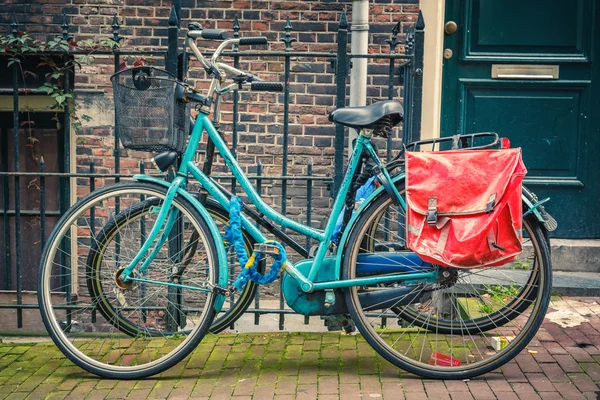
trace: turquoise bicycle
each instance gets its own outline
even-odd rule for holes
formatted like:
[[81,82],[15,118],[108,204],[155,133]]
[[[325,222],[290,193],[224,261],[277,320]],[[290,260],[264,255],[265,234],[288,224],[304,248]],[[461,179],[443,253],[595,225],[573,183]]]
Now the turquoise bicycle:
[[[222,52],[233,45],[267,44],[266,37],[227,39],[225,31],[204,29],[191,24],[186,45],[212,79],[206,95],[200,94],[161,69],[145,66],[124,70],[112,76],[118,125],[124,147],[157,152],[154,160],[160,171],[173,171],[172,181],[139,174],[134,181],[107,186],[79,200],[59,221],[46,245],[40,268],[38,297],[43,320],[53,341],[72,362],[90,372],[107,378],[137,379],[164,371],[189,355],[210,330],[215,332],[235,321],[251,301],[257,284],[235,276],[260,278],[264,269],[253,269],[271,255],[278,262],[271,278],[281,270],[283,292],[289,307],[304,315],[323,315],[339,319],[349,332],[355,326],[369,344],[388,361],[407,371],[433,379],[466,379],[500,368],[524,349],[540,327],[550,300],[551,267],[546,225],[550,219],[533,193],[524,191],[524,250],[519,259],[501,267],[461,270],[426,263],[404,245],[404,175],[401,157],[384,166],[371,142],[373,135],[386,137],[403,118],[403,107],[396,101],[382,101],[369,106],[339,109],[330,114],[331,121],[359,130],[348,167],[324,230],[314,229],[282,215],[266,204],[243,172],[217,129],[222,96],[235,89],[282,91],[280,82],[266,82],[220,61]],[[212,153],[216,148],[256,211],[240,203],[210,176]],[[275,224],[307,236],[319,243],[313,258]],[[382,183],[359,204],[354,204],[355,189],[373,174]],[[209,60],[203,56],[194,42],[196,38],[223,40]],[[285,244],[307,257],[295,262],[286,258],[283,245],[269,241],[256,222]],[[195,162],[196,152],[205,131],[209,139],[204,170]],[[195,103],[199,112],[188,140],[190,103]],[[497,138],[494,134],[464,135],[460,140],[491,138],[493,146]],[[203,187],[199,195],[187,191],[191,176]],[[228,221],[242,226],[234,233],[235,250],[223,238],[232,239]],[[241,293],[231,307],[224,312],[224,301],[235,292]],[[251,259],[247,265],[238,266],[233,250],[241,260]],[[413,147],[436,142],[428,141],[407,145]],[[253,245],[259,260],[253,265]]]

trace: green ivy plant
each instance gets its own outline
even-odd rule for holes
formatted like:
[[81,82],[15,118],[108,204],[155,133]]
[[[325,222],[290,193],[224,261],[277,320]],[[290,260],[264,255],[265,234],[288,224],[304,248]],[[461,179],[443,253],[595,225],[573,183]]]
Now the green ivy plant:
[[[0,55],[5,55],[7,59],[7,67],[17,65],[24,85],[28,76],[40,82],[40,78],[35,72],[23,69],[23,60],[30,56],[40,56],[40,61],[37,67],[47,67],[50,71],[45,74],[42,85],[30,90],[40,93],[44,93],[53,99],[53,103],[47,107],[55,113],[53,119],[58,130],[63,128],[58,114],[68,110],[72,127],[76,132],[82,128],[82,121],[90,122],[91,117],[85,114],[81,114],[76,99],[76,93],[72,92],[65,84],[65,77],[67,73],[72,72],[94,62],[96,53],[100,51],[112,50],[120,45],[109,38],[90,39],[78,41],[68,40],[62,37],[57,37],[46,42],[35,39],[26,33],[20,31],[15,34],[4,35],[0,36]],[[36,159],[32,146],[39,141],[32,134],[32,126],[36,123],[30,119],[30,110],[26,110],[29,119],[20,123],[22,127],[28,126],[28,144],[32,149],[32,156]],[[55,57],[69,53],[73,57]]]

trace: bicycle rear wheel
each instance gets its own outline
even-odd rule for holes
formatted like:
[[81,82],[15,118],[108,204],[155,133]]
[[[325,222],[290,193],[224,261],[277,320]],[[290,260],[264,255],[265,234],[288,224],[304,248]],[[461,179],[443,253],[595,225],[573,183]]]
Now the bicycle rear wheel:
[[[106,250],[117,246],[116,241],[122,237],[135,238],[142,238],[147,236],[154,223],[156,215],[154,211],[160,205],[161,199],[154,197],[134,205],[131,209],[123,210],[105,225],[92,243],[87,262],[87,283],[90,293],[99,299],[105,296],[111,296],[110,292],[106,295],[102,285],[103,268],[110,268],[111,261],[110,256],[107,264],[103,259]],[[238,296],[228,298],[224,306],[213,322],[210,329],[211,333],[217,333],[231,326],[243,314],[253,301],[258,285],[254,282],[249,282]],[[150,331],[144,322],[141,326],[137,325],[137,316],[130,320],[128,315],[124,315],[114,308],[110,301],[97,301],[97,309],[106,319],[130,336],[137,336],[141,329],[145,334],[163,335],[171,333],[166,331]],[[222,234],[230,216],[218,203],[208,198],[204,205],[211,216],[217,224]],[[183,243],[184,249],[183,264],[190,264],[197,250],[197,233],[193,233],[187,243]],[[253,248],[254,240],[244,229],[242,233],[246,252],[251,253]],[[233,256],[231,260],[230,275],[232,280],[239,272],[240,267],[231,249]],[[138,249],[142,241],[137,240]]]
[[[125,379],[137,379],[161,372],[179,362],[191,352],[206,334],[215,315],[213,304],[217,296],[209,289],[217,284],[219,275],[215,240],[204,220],[191,204],[179,196],[173,201],[172,209],[178,210],[178,228],[162,246],[145,273],[141,272],[138,266],[134,271],[134,281],[122,282],[117,278],[136,255],[145,237],[117,229],[112,235],[110,246],[98,246],[98,227],[114,223],[123,209],[132,212],[149,199],[156,199],[158,208],[166,197],[166,189],[161,186],[137,182],[113,185],[94,192],[82,199],[63,216],[49,239],[40,268],[38,296],[42,318],[51,337],[60,350],[75,364],[88,371],[103,377]],[[195,232],[197,236],[196,250],[192,260],[184,267],[183,249],[178,244],[187,243]],[[103,268],[95,270],[88,268],[88,258],[101,253]],[[140,224],[153,224],[141,217],[136,221]]]
[[[361,264],[375,256],[390,262],[396,262],[406,256],[406,261],[402,267],[405,273],[435,271],[441,272],[434,281],[399,281],[391,284],[354,287],[346,290],[346,300],[352,318],[365,339],[386,359],[401,368],[424,377],[438,379],[461,379],[470,378],[498,368],[518,354],[533,337],[541,324],[548,306],[551,288],[551,273],[549,249],[540,225],[528,218],[523,226],[528,238],[523,255],[517,262],[500,267],[463,270],[449,270],[432,265],[413,263],[402,237],[404,230],[403,210],[393,204],[389,196],[383,192],[364,211],[352,228],[344,254],[343,279],[349,279],[361,276],[368,268]],[[372,302],[373,298],[383,299],[377,303]],[[401,183],[398,188],[402,194],[404,189]]]

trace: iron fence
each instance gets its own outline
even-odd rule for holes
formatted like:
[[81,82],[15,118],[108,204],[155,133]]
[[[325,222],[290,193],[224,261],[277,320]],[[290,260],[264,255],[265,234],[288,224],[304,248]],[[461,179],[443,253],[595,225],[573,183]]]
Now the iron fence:
[[[60,116],[62,123],[57,151],[58,172],[47,172],[44,160],[40,159],[38,171],[22,171],[19,155],[21,122],[20,101],[27,90],[19,86],[19,67],[14,63],[8,72],[12,72],[12,87],[0,89],[0,94],[11,95],[13,100],[12,125],[12,171],[9,164],[9,127],[1,126],[0,154],[3,158],[0,164],[2,233],[4,248],[0,277],[3,281],[0,309],[16,310],[17,328],[23,328],[23,310],[38,308],[37,304],[24,302],[23,275],[22,221],[24,217],[31,216],[39,219],[39,247],[27,250],[41,253],[49,234],[48,217],[56,218],[65,213],[71,204],[71,192],[85,186],[91,192],[96,189],[96,179],[105,179],[116,182],[122,179],[130,179],[133,175],[121,173],[122,158],[118,129],[113,130],[115,144],[113,149],[114,173],[97,173],[95,163],[90,160],[88,172],[71,172],[72,145],[70,115],[67,102]],[[291,66],[292,60],[310,58],[328,60],[335,75],[335,107],[347,106],[347,80],[353,59],[366,58],[385,61],[388,65],[387,82],[387,99],[393,99],[397,90],[403,93],[405,117],[402,129],[404,143],[419,139],[421,126],[424,30],[423,19],[421,13],[413,30],[406,35],[406,42],[399,42],[400,22],[390,32],[389,53],[358,55],[348,54],[348,25],[345,10],[340,15],[337,33],[337,53],[294,51],[293,27],[288,18],[281,39],[286,48],[280,51],[241,51],[237,48],[224,54],[231,57],[237,68],[246,57],[259,58],[283,58],[284,91],[280,98],[283,108],[282,146],[283,150],[281,177],[264,175],[262,165],[257,163],[255,171],[249,178],[255,181],[260,193],[266,184],[275,182],[281,187],[280,210],[285,216],[288,208],[287,200],[290,182],[303,182],[305,186],[306,208],[305,223],[313,224],[313,190],[315,183],[330,185],[330,191],[333,196],[341,183],[344,170],[345,127],[337,125],[333,142],[335,148],[333,176],[314,176],[312,163],[308,163],[306,175],[289,175],[290,121],[290,80],[293,73]],[[125,51],[117,45],[123,40],[117,16],[113,18],[112,39],[115,44],[112,50],[99,51],[95,54],[113,57],[114,72],[118,72],[123,58],[127,55],[164,57],[165,68],[182,78],[187,67],[186,53],[179,50],[179,2],[176,0],[169,19],[167,49],[147,51]],[[254,324],[259,324],[261,315],[272,313],[279,315],[279,329],[285,328],[285,315],[293,311],[285,309],[282,295],[278,308],[261,308],[258,295],[253,306],[248,311],[255,314]],[[39,198],[34,201],[39,206],[22,209],[22,182],[36,180],[39,190]],[[236,90],[233,101],[230,145],[235,155],[239,143],[239,102]],[[58,181],[58,210],[48,210],[48,190],[47,183],[50,178]],[[61,38],[71,40],[69,20],[64,14]],[[74,91],[74,71],[68,71],[65,75],[64,87]],[[66,60],[82,53],[72,49],[66,52],[54,52],[55,56]],[[212,175],[220,181],[230,182],[231,190],[235,192],[235,182],[230,175]],[[10,35],[19,35],[19,23],[13,16]],[[240,37],[240,26],[236,17],[233,24],[233,37]],[[392,159],[392,137],[387,142],[386,158]],[[406,50],[401,54],[395,51],[401,43]],[[140,162],[139,171],[144,174],[144,164]],[[307,249],[311,246],[307,237],[304,242]],[[27,259],[39,259],[39,255]]]

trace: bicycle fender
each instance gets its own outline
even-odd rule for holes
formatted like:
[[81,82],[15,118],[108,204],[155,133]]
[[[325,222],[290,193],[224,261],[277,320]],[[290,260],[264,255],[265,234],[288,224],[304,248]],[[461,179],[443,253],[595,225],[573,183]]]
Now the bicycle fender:
[[[209,213],[204,206],[200,203],[198,199],[188,192],[183,188],[179,188],[176,194],[180,195],[190,202],[200,214],[208,226],[211,233],[215,238],[222,238],[221,234],[214,220],[211,218]],[[216,247],[218,257],[219,277],[219,286],[224,288],[228,287],[228,262],[224,247],[218,244]],[[133,179],[140,181],[152,183],[166,187],[170,187],[170,182],[160,179],[145,175],[134,175]],[[214,305],[214,311],[219,313],[226,299],[224,295],[217,293],[216,299]]]
[[536,218],[539,222],[544,223],[545,221],[540,212],[539,207],[532,208],[538,202],[537,198],[534,193],[524,186],[523,185],[522,195],[523,201],[527,207],[527,210],[524,210],[524,214],[533,208],[532,212]]
[[[339,243],[336,262],[335,263],[335,276],[337,279],[341,279],[341,270],[343,258],[347,244],[348,237],[358,218],[364,209],[381,193],[387,189],[383,186],[382,186],[377,189],[366,199],[362,203],[355,213],[354,212],[344,231]],[[536,202],[534,195],[529,189],[523,187],[522,199],[527,209],[522,210],[525,212],[533,208],[531,213],[542,223],[546,223],[540,212],[539,207],[532,208]],[[403,172],[391,178],[393,185],[405,178],[405,173]]]

